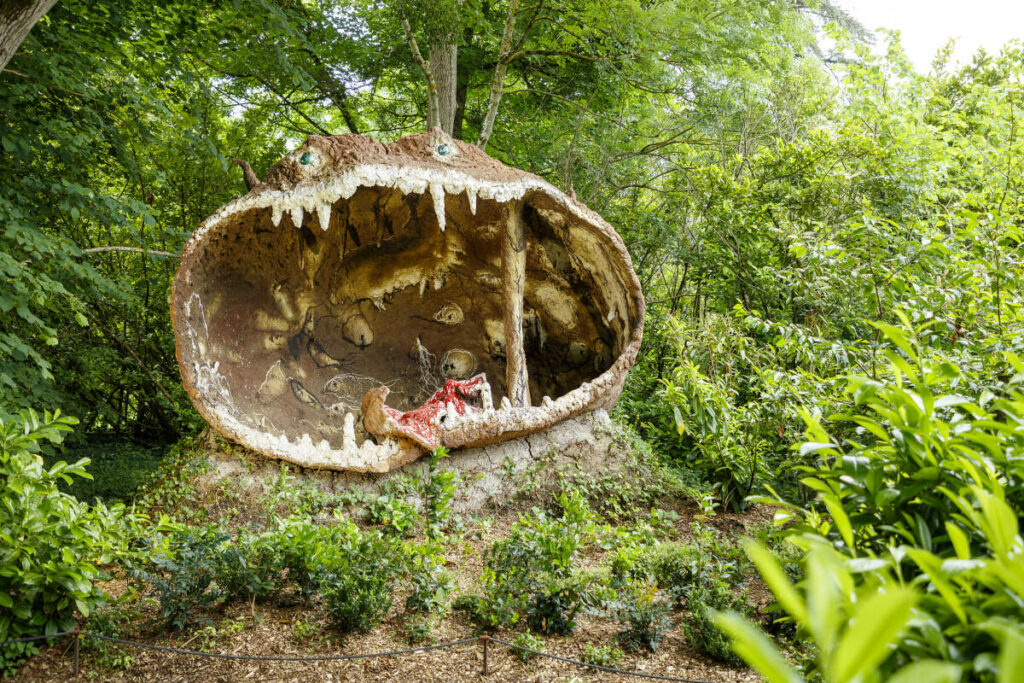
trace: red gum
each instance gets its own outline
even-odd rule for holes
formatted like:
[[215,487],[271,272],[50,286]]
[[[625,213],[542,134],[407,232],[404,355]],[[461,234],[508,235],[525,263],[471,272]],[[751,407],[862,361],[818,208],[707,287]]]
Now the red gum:
[[383,411],[394,423],[397,430],[408,438],[431,449],[437,448],[441,444],[439,416],[451,405],[458,416],[468,413],[478,413],[483,410],[466,403],[464,398],[478,392],[482,384],[486,384],[486,379],[482,374],[467,380],[450,380],[420,407],[404,413],[388,406],[382,406]]

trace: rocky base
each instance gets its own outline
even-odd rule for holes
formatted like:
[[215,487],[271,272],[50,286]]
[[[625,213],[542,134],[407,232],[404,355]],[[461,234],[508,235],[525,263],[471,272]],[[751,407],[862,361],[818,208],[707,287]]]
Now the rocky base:
[[[521,491],[524,478],[531,473],[554,471],[605,475],[625,465],[615,456],[627,448],[622,432],[603,409],[566,420],[543,432],[485,447],[461,449],[453,453],[440,467],[459,470],[463,481],[453,502],[454,509],[462,514],[509,502]],[[232,487],[247,489],[247,493],[258,496],[265,492],[281,470],[282,461],[264,457],[255,452],[211,436],[206,457],[212,468],[201,477],[200,485],[211,490],[230,478]],[[326,492],[337,493],[357,489],[370,493],[381,491],[388,483],[396,484],[400,478],[419,476],[426,472],[429,458],[424,457],[397,470],[381,474],[363,474],[291,467],[293,476]]]

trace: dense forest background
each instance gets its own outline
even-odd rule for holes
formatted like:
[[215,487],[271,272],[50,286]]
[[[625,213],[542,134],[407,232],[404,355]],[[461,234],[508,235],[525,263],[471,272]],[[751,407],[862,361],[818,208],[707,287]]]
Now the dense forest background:
[[[893,33],[873,34],[829,0],[659,2],[538,0],[461,3],[264,0],[207,3],[65,0],[46,13],[0,75],[0,419],[27,409],[59,410],[81,421],[67,445],[99,461],[159,464],[166,447],[204,427],[181,387],[168,312],[168,293],[183,243],[206,215],[245,190],[235,158],[247,159],[259,175],[309,134],[359,133],[387,141],[424,129],[428,92],[406,38],[406,20],[425,47],[442,34],[458,45],[454,136],[476,143],[485,121],[496,66],[507,68],[488,153],[573,192],[620,231],[632,254],[648,304],[644,346],[614,416],[637,432],[709,511],[743,510],[753,497],[785,504],[783,517],[849,558],[883,558],[932,600],[946,600],[929,636],[901,646],[896,663],[928,657],[975,663],[965,676],[995,676],[994,649],[1024,594],[1011,575],[1024,489],[1020,477],[1024,454],[1022,209],[1024,132],[1024,51],[1018,43],[955,67],[941,51],[927,74],[914,70]],[[968,558],[983,553],[992,576],[941,575],[943,560]],[[123,476],[105,494],[130,498],[134,484]],[[803,572],[834,565],[809,550]],[[821,624],[817,647],[827,653],[835,640]],[[998,506],[1004,537],[984,517]],[[782,597],[796,621],[813,618]],[[925,555],[890,555],[902,543]],[[893,582],[859,577],[875,591]],[[500,45],[509,20],[511,45]],[[844,610],[857,607],[848,589]]]

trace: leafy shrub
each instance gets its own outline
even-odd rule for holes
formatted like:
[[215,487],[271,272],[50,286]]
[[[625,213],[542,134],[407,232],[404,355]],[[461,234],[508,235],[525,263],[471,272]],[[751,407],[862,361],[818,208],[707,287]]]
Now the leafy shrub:
[[[132,653],[118,644],[98,638],[87,637],[81,639],[81,646],[84,651],[92,655],[98,665],[106,669],[120,671],[128,669],[134,661]],[[109,607],[103,607],[93,612],[82,629],[89,632],[115,638],[124,638],[129,619],[123,611]]]
[[281,558],[273,541],[275,537],[240,533],[219,548],[216,555],[216,583],[223,593],[223,597],[228,600],[243,599],[248,601],[265,600],[277,594],[281,588],[283,568]]
[[156,595],[165,627],[179,630],[192,623],[208,625],[210,620],[198,612],[202,609],[208,607],[224,597],[224,593],[215,583],[217,578],[220,549],[229,536],[214,526],[208,525],[201,527],[188,529],[167,539],[166,543],[153,545],[148,567],[131,569],[132,578],[148,583]]
[[447,599],[455,589],[455,580],[451,573],[440,566],[440,559],[435,556],[422,556],[414,565],[410,579],[412,590],[405,603],[406,609],[428,614],[443,616],[447,610]]
[[381,524],[386,532],[397,536],[410,537],[414,535],[421,517],[412,504],[401,498],[391,494],[382,494],[368,504],[367,521],[372,524]]
[[543,511],[535,508],[530,516],[521,517],[513,527],[508,538],[494,542],[486,552],[483,576],[484,593],[478,605],[477,616],[483,624],[491,627],[516,623],[528,612],[532,623],[542,630],[556,628],[567,633],[575,626],[574,617],[586,600],[587,585],[573,579],[578,563],[577,555],[580,548],[595,535],[592,514],[584,497],[578,491],[561,495],[559,500],[563,511],[562,519],[553,518]]
[[654,652],[673,624],[669,616],[671,608],[667,602],[658,598],[656,588],[652,586],[636,585],[625,591],[617,610],[617,620],[628,627],[616,635],[617,640],[627,651],[634,652],[642,648]]
[[324,539],[325,546],[319,552],[318,580],[322,599],[332,623],[343,633],[369,630],[381,621],[389,610],[393,602],[392,586],[402,565],[397,546],[378,532],[361,532],[347,519],[330,528],[330,535]]
[[742,661],[731,648],[728,638],[718,627],[715,622],[716,613],[727,609],[750,617],[751,611],[744,596],[735,597],[727,584],[721,583],[699,585],[689,592],[686,602],[691,616],[680,625],[689,643],[699,651],[715,660],[734,666],[742,665]]
[[526,610],[526,621],[530,628],[538,633],[561,635],[567,635],[573,632],[577,624],[575,618],[583,608],[590,604],[590,575],[576,574],[562,578],[542,574],[537,576]]
[[453,517],[452,502],[461,480],[461,475],[457,469],[444,469],[440,468],[441,461],[450,456],[444,447],[439,447],[431,453],[428,463],[428,469],[420,487],[423,500],[427,536],[432,539],[439,536],[443,528],[451,522]]
[[[537,656],[536,652],[543,652],[544,644],[543,639],[527,631],[520,634],[512,641],[513,644],[524,649],[510,648],[511,651],[521,662],[525,663]],[[532,653],[530,650],[537,651]]]
[[619,647],[612,645],[596,646],[589,642],[584,645],[584,649],[582,655],[582,661],[604,667],[617,668],[622,662],[625,656],[624,651]]
[[318,548],[321,542],[329,533],[322,528],[312,523],[308,517],[291,516],[279,522],[276,528],[265,534],[265,542],[275,551],[280,568],[286,573],[286,577],[295,587],[299,598],[308,604],[316,593],[318,586],[318,579],[316,573]]
[[[46,469],[39,453],[44,441],[58,443],[76,421],[59,413],[38,415],[28,410],[15,419],[0,422],[0,598],[0,641],[68,630],[75,626],[74,611],[87,617],[108,598],[96,582],[102,578],[102,566],[113,562],[126,552],[135,518],[126,515],[122,504],[88,506],[60,490],[61,485],[71,482],[73,477],[88,477],[86,459],[70,465],[61,461]],[[35,643],[5,644],[0,651],[0,672],[13,672],[21,661],[38,650]]]
[[[998,392],[981,388],[974,399],[952,391],[974,384],[978,378],[941,357],[924,358],[916,332],[884,328],[901,354],[891,353],[892,379],[884,381],[850,377],[847,389],[863,412],[839,418],[858,427],[847,439],[834,439],[809,415],[807,441],[799,448],[821,454],[823,461],[803,482],[817,492],[823,509],[786,502],[775,520],[788,526],[803,554],[804,583],[795,587],[777,561],[758,545],[747,549],[780,604],[818,649],[817,666],[828,680],[854,680],[867,670],[890,676],[909,660],[914,668],[905,680],[958,680],[962,671],[974,680],[1014,679],[1020,665],[1020,596],[1024,594],[1024,548],[1018,511],[1021,497],[1024,408],[1024,361],[1009,353],[991,361],[1006,364],[1006,384]],[[722,618],[738,653],[756,668],[779,667],[777,654],[758,631],[734,615]],[[837,615],[820,621],[815,614]]]

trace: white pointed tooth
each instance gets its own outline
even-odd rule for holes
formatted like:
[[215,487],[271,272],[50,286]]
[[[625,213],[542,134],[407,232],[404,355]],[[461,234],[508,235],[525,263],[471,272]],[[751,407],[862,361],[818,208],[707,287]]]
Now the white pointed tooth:
[[473,215],[476,215],[477,195],[475,187],[467,187],[466,190],[469,207]]
[[331,204],[327,202],[321,202],[316,206],[316,211],[319,223],[322,230],[326,231],[329,226],[331,211]]
[[274,202],[271,207],[272,209],[272,222],[275,227],[278,227],[280,223],[282,215],[282,207],[280,203]]
[[385,310],[385,306],[384,302],[383,297],[372,297],[372,301],[374,305],[378,310],[383,311]]
[[430,183],[430,191],[433,201],[435,213],[440,230],[444,231],[446,226],[445,219],[445,203],[444,190],[442,185],[438,183]]
[[493,399],[489,389],[484,389],[481,393],[482,410],[485,412],[491,411],[493,408]]
[[292,207],[291,211],[291,215],[293,224],[295,228],[301,227],[303,219],[303,208],[301,204],[297,204]]
[[503,396],[500,403],[500,410],[506,410],[511,408],[511,402],[507,396]]
[[553,405],[553,402],[550,396],[544,396],[542,399],[542,405],[545,407],[549,407]]
[[438,290],[442,288],[444,283],[444,279],[443,276],[438,276],[433,279],[433,289]]
[[355,444],[354,416],[352,412],[347,412],[344,417],[343,430],[343,443],[347,445],[350,444]]
[[425,278],[420,281],[419,286],[419,293],[421,297],[424,295],[428,282],[428,278]]

